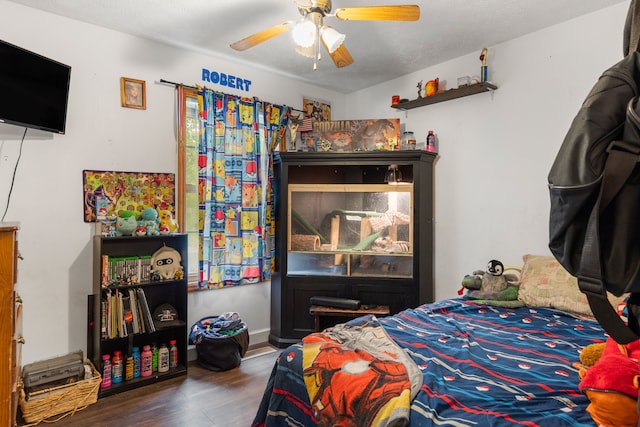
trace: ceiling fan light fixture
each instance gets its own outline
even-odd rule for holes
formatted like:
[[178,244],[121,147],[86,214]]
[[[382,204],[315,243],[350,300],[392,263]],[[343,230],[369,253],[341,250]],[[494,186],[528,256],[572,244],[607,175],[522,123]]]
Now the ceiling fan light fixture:
[[298,45],[295,46],[295,51],[299,54],[305,57],[310,58],[314,58],[316,50],[315,45],[312,45],[308,47],[302,47]]
[[305,48],[312,47],[316,39],[317,32],[317,28],[315,23],[306,19],[296,23],[292,31],[292,35],[296,45]]
[[332,28],[333,27],[323,26],[321,33],[322,40],[326,46],[330,54],[334,53],[343,43],[345,39],[345,35]]

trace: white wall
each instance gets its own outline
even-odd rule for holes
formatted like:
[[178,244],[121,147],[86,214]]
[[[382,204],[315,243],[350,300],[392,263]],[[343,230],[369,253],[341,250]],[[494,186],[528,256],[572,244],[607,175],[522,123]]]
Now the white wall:
[[[415,98],[417,81],[440,77],[453,87],[458,76],[479,74],[479,52],[346,96],[230,62],[160,45],[145,40],[91,26],[0,0],[0,38],[73,66],[67,134],[42,140],[27,134],[6,220],[22,222],[19,246],[25,261],[20,262],[19,286],[24,302],[23,331],[27,342],[23,351],[23,363],[86,348],[86,297],[91,291],[92,225],[82,222],[82,169],[176,172],[172,87],[154,83],[163,78],[174,82],[199,83],[202,66],[253,80],[251,96],[300,108],[302,94],[330,101],[334,119],[398,118],[423,141],[429,128],[437,131],[441,154],[436,166],[435,201],[435,268],[437,299],[454,296],[463,276],[494,258],[511,265],[521,265],[521,255],[528,253],[547,254],[548,197],[545,178],[575,112],[600,73],[622,57],[622,28],[628,4],[621,4],[530,35],[489,48],[489,78],[500,87],[494,94],[482,94],[412,110],[405,114],[389,108],[392,94]],[[253,343],[265,339],[269,326],[269,284],[258,285],[194,293],[189,296],[189,325],[203,316],[230,310],[238,311],[249,325]],[[0,208],[3,212],[20,143],[13,137],[2,137],[0,132]],[[147,111],[120,108],[119,79],[122,75],[147,81]]]
[[[200,80],[202,67],[252,80],[251,91],[240,93],[226,87],[206,85],[218,91],[259,97],[263,100],[302,108],[302,95],[330,101],[336,117],[344,116],[344,95],[292,81],[264,71],[158,44],[0,0],[0,38],[14,44],[72,66],[69,106],[66,134],[42,139],[29,129],[22,151],[6,221],[20,221],[19,246],[24,259],[19,265],[19,291],[24,301],[23,328],[26,344],[23,349],[23,364],[80,349],[86,350],[86,331],[87,295],[92,292],[92,225],[82,222],[82,169],[96,170],[176,172],[177,159],[174,132],[174,88],[156,83],[161,79],[188,84],[206,84]],[[220,290],[196,292],[189,295],[189,326],[201,317],[236,310],[248,324],[252,342],[265,341],[269,327],[270,288],[268,283]],[[0,129],[0,217],[5,208],[12,174],[19,154],[19,140]],[[147,88],[147,110],[120,107],[120,80],[122,76],[145,80]]]
[[428,130],[433,128],[439,139],[439,157],[435,169],[435,259],[436,299],[455,297],[463,277],[476,269],[484,269],[488,260],[497,259],[508,265],[522,266],[521,256],[527,253],[548,254],[548,209],[547,174],[572,120],[591,87],[605,69],[622,59],[622,32],[628,4],[622,3],[592,14],[489,48],[489,77],[499,88],[492,94],[480,94],[410,110],[405,114],[389,107],[392,94],[413,100],[417,95],[416,83],[438,77],[446,80],[449,88],[457,86],[457,76],[480,74],[479,52],[358,92],[346,101],[350,118],[399,117],[408,130],[413,130],[418,141],[424,141]]

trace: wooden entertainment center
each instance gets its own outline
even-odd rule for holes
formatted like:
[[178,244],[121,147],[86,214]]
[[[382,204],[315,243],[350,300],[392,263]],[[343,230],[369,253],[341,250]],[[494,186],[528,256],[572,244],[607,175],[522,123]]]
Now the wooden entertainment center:
[[[433,163],[437,154],[420,150],[410,151],[315,152],[281,152],[275,159],[277,214],[277,252],[279,256],[276,270],[271,281],[271,326],[269,342],[278,347],[284,347],[299,341],[319,327],[310,311],[310,297],[321,296],[356,299],[364,305],[387,306],[390,314],[433,301]],[[401,182],[389,182],[388,175],[393,166],[402,174]]]

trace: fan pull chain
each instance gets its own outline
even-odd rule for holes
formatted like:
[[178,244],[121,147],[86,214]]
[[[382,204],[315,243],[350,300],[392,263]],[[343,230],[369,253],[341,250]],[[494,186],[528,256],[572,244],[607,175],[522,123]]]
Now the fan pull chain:
[[313,70],[317,72],[317,61],[321,60],[320,47],[320,29],[318,25],[316,25],[316,32],[315,49],[316,51],[314,57],[314,63]]

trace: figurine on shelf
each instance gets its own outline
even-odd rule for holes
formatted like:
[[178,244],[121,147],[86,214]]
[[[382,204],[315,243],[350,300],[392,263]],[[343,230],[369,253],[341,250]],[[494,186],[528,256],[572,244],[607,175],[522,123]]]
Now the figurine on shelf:
[[138,224],[135,212],[131,211],[121,211],[116,219],[116,232],[117,236],[135,236]]
[[174,280],[177,271],[182,270],[180,253],[175,249],[167,246],[163,246],[154,253],[151,258],[151,265],[152,281],[155,274],[153,273],[158,273],[159,279],[170,280]]
[[418,98],[422,98],[422,92],[423,80],[422,80],[417,84],[418,92]]
[[160,222],[158,212],[153,208],[147,208],[142,211],[141,218],[142,224],[145,229],[147,235],[159,235],[159,224]]
[[170,230],[168,226],[164,223],[161,223],[159,229],[160,236],[161,235],[166,235],[170,234]]
[[144,225],[144,221],[143,220],[139,220],[141,221],[138,221],[138,227],[136,228],[135,235],[138,236],[145,236],[147,233],[147,231]]
[[487,68],[488,50],[487,48],[483,48],[481,52],[481,54],[479,58],[481,62],[481,82],[486,82],[487,80]]
[[289,131],[290,139],[290,143],[287,151],[297,151],[297,146],[296,142],[297,136],[297,130],[299,126],[298,119],[299,115],[291,115],[287,126]]
[[178,225],[177,221],[174,217],[172,211],[170,207],[165,208],[157,207],[156,210],[158,212],[159,224],[161,228],[166,227],[171,234],[178,231]]
[[425,92],[426,96],[429,97],[434,95],[438,92],[439,88],[439,78],[435,78],[437,79],[429,80],[426,85]]

